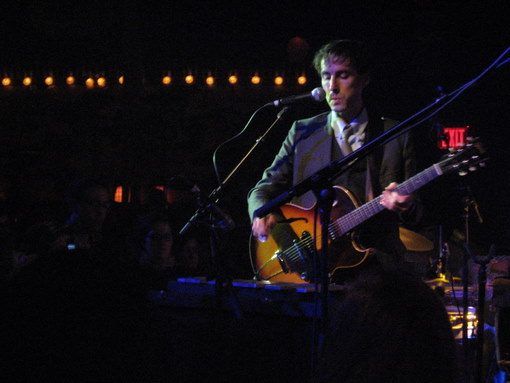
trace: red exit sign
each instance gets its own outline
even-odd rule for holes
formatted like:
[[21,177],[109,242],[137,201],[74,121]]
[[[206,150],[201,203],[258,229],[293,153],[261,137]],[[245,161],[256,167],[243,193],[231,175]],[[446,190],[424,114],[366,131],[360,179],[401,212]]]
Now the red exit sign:
[[466,137],[469,126],[464,127],[447,127],[443,128],[443,132],[440,137],[438,142],[438,146],[440,149],[457,148],[461,147],[466,144]]

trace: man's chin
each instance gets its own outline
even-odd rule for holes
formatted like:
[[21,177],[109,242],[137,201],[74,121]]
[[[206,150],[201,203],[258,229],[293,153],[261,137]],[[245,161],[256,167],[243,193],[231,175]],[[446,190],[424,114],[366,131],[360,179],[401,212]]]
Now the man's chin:
[[340,114],[344,112],[346,108],[341,105],[333,105],[330,109],[338,114]]

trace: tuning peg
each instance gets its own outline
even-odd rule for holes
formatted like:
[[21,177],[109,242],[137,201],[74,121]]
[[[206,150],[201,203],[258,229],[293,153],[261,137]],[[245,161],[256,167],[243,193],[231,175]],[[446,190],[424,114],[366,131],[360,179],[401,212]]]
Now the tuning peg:
[[[474,165],[470,165],[472,166],[469,166],[468,170],[472,172],[476,171],[478,168]],[[471,162],[477,163],[475,162],[477,161],[479,157],[478,155],[475,155],[471,157]]]

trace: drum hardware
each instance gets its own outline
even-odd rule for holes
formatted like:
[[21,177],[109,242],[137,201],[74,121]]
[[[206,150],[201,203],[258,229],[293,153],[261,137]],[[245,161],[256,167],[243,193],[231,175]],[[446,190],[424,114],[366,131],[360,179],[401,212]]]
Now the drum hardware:
[[[472,253],[470,247],[470,235],[469,230],[470,218],[472,210],[479,223],[484,222],[479,212],[478,206],[469,186],[464,184],[465,195],[462,200],[463,204],[463,219],[464,231],[462,237],[462,246],[464,251],[461,282],[461,286],[455,286],[454,279],[450,274],[451,281],[446,277],[449,273],[447,269],[450,254],[448,244],[443,239],[442,227],[440,227],[439,237],[440,249],[439,255],[432,263],[430,271],[436,278],[428,282],[438,291],[442,292],[450,319],[454,330],[461,329],[461,335],[463,350],[463,358],[465,363],[469,363],[469,338],[476,338],[475,382],[481,382],[484,337],[485,315],[485,289],[487,278],[486,269],[494,254],[494,245],[490,249],[488,257],[475,257]],[[475,299],[472,293],[472,288],[469,284],[470,279],[469,272],[469,260],[479,265],[478,280],[478,295],[476,301],[476,309],[474,304]],[[459,305],[457,299],[462,297],[462,305]],[[448,303],[447,297],[454,299]],[[459,338],[457,332],[454,337]],[[462,314],[459,308],[462,307]],[[465,370],[469,370],[468,365]]]
[[420,234],[410,230],[404,227],[400,226],[399,229],[399,233],[400,239],[405,246],[406,250],[411,251],[424,252],[433,250],[434,246],[433,242],[424,236]]
[[[458,306],[452,305],[447,305],[445,307],[449,317],[453,332],[454,332],[454,337],[458,340],[462,338],[463,320],[463,313],[460,311]],[[468,306],[468,318],[467,322],[468,334],[468,338],[472,339],[476,337],[476,332],[478,321],[477,319],[476,308],[472,306]]]

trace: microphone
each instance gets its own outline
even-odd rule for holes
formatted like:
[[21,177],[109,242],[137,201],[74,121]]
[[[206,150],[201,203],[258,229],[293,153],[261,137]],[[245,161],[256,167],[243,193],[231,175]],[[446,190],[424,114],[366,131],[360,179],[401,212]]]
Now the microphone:
[[309,92],[304,94],[291,96],[276,100],[265,105],[268,106],[273,106],[278,107],[278,106],[290,104],[300,100],[305,99],[311,98],[316,101],[323,101],[325,98],[325,92],[322,88],[318,87]]

